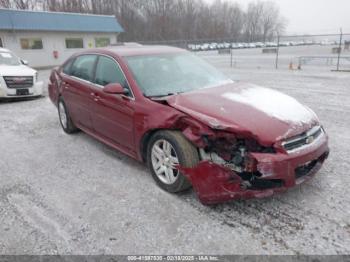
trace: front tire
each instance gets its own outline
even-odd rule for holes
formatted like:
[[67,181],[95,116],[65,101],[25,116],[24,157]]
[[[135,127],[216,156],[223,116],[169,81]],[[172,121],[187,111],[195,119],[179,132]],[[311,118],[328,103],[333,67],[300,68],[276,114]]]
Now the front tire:
[[61,98],[60,97],[58,104],[58,112],[60,123],[63,129],[67,134],[71,134],[77,132],[78,130],[72,121],[71,117],[70,116],[65,103],[63,99]]
[[197,149],[178,131],[159,131],[151,139],[148,146],[147,155],[147,161],[153,177],[154,179],[161,188],[169,192],[174,193],[183,191],[191,187],[190,183],[187,179],[175,166],[180,165],[181,167],[192,168],[199,164],[199,158]]

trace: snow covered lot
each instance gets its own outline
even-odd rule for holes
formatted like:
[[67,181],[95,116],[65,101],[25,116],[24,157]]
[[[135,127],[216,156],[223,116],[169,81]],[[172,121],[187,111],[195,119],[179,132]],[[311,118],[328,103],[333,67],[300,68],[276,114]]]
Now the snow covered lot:
[[[156,186],[145,166],[104,145],[83,133],[70,136],[63,133],[59,124],[56,110],[47,97],[36,100],[0,104],[0,254],[7,254],[220,254],[350,254],[350,189],[350,73],[339,73],[310,69],[303,71],[294,71],[266,69],[230,69],[225,57],[210,54],[205,57],[235,79],[269,87],[293,96],[313,109],[319,116],[330,136],[331,155],[323,168],[313,180],[284,194],[261,200],[237,201],[211,207],[203,206],[192,191],[179,195],[174,195],[164,192]],[[49,71],[42,71],[39,76],[47,82]]]

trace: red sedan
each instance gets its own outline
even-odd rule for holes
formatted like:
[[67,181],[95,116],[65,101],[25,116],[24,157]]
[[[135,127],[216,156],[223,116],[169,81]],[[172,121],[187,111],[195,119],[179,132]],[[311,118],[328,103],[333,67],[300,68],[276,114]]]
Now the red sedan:
[[233,199],[269,196],[276,192],[282,192],[311,178],[319,169],[329,154],[328,138],[315,113],[292,98],[276,91],[250,84],[234,82],[210,65],[196,56],[184,50],[170,47],[152,46],[121,46],[86,51],[73,56],[60,67],[51,72],[49,87],[49,94],[52,101],[58,108],[60,122],[65,132],[69,134],[81,130],[114,148],[136,159],[147,163],[157,184],[166,191],[177,192],[193,187],[202,203],[212,204]]

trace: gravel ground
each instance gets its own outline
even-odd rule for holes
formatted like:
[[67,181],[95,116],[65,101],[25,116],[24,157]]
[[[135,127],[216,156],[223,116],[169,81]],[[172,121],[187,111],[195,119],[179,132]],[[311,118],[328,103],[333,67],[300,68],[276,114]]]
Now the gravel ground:
[[[59,124],[56,110],[47,97],[35,100],[6,103],[0,103],[0,254],[7,254],[303,254],[350,254],[350,204],[349,193],[350,177],[348,171],[350,167],[350,74],[311,70],[298,72],[294,71],[265,69],[230,69],[224,61],[228,58],[211,55],[206,58],[235,79],[251,82],[282,91],[295,97],[316,111],[330,136],[331,155],[321,171],[314,179],[281,195],[259,200],[237,201],[210,207],[203,206],[192,191],[178,195],[169,194],[157,188],[145,166],[110,148],[82,133],[70,136],[63,133]],[[50,72],[42,71],[39,76],[45,80]]]

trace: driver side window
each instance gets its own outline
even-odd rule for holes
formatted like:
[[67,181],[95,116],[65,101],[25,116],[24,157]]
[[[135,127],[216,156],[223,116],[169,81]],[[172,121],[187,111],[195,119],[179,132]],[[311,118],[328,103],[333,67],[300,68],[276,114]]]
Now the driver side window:
[[130,89],[125,78],[123,73],[121,69],[113,59],[104,56],[100,56],[96,67],[95,79],[95,83],[101,86],[105,86],[111,83],[120,83],[124,88],[129,90],[130,92]]

